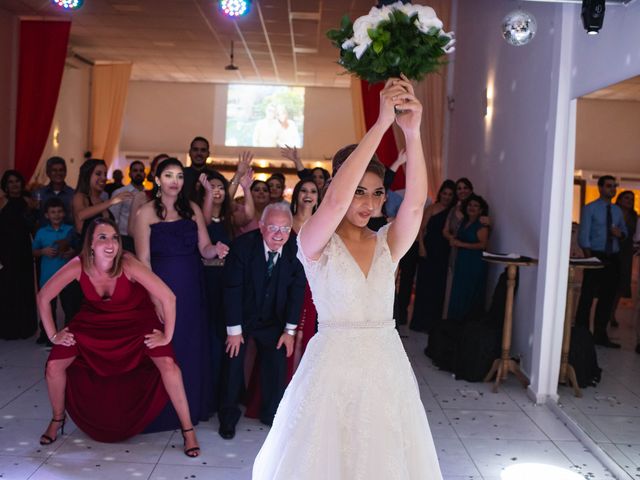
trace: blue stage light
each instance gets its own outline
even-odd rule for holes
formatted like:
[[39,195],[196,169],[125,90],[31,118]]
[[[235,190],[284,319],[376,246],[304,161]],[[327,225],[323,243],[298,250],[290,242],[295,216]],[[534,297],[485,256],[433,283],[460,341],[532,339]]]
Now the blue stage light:
[[82,7],[84,0],[51,0],[54,5],[61,8],[65,10],[76,10]]
[[220,9],[224,15],[234,18],[246,15],[249,11],[251,3],[251,0],[219,0],[218,4]]

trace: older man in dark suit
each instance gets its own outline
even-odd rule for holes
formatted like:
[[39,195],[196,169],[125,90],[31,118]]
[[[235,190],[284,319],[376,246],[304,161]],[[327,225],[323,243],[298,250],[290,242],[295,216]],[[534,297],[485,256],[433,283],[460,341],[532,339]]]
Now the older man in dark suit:
[[302,307],[306,280],[302,265],[296,257],[297,249],[294,237],[290,237],[292,218],[288,205],[281,203],[266,206],[260,222],[260,229],[241,236],[233,244],[225,264],[225,314],[227,329],[226,352],[228,356],[223,369],[222,396],[219,412],[220,425],[219,434],[227,440],[235,436],[235,428],[241,413],[238,407],[238,400],[244,386],[244,357],[246,340],[251,337],[256,343],[260,365],[260,383],[262,399],[260,421],[270,426],[286,386],[286,358],[293,353],[295,331]]

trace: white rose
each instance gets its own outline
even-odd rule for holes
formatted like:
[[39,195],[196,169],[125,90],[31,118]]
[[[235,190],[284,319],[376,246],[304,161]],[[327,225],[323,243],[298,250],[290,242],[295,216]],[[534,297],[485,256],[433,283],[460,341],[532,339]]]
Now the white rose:
[[444,33],[444,35],[449,37],[449,42],[443,47],[443,51],[448,54],[454,52],[455,50],[455,46],[454,48],[455,43],[454,32],[446,32],[448,33]]
[[356,44],[352,37],[343,43],[341,47],[346,50],[351,49],[356,46]]
[[362,45],[364,44],[369,45],[371,42],[371,38],[369,38],[369,29],[375,27],[368,15],[358,18],[353,24],[353,41],[358,45]]
[[[416,13],[417,9],[418,6],[409,3],[407,4],[402,4],[401,2],[397,2],[391,6],[395,8],[393,9],[399,10],[406,14],[406,15],[410,17],[415,13]],[[397,4],[400,3],[400,5]]]
[[415,5],[415,10],[418,14],[421,21],[423,21],[427,19],[437,19],[437,17],[436,13],[434,9],[428,6],[419,5]]
[[366,50],[368,48],[369,44],[360,44],[353,49],[353,51],[355,54],[357,59],[360,59]]
[[431,28],[435,28],[439,30],[443,28],[443,22],[437,18],[433,18],[421,19],[419,15],[414,23],[419,30],[423,33],[427,33]]

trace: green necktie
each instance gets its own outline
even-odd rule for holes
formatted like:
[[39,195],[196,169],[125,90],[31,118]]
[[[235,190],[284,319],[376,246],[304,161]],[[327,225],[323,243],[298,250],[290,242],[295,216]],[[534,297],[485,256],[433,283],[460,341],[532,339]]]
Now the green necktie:
[[267,268],[267,278],[270,278],[272,274],[275,264],[275,259],[278,252],[274,251],[269,251],[268,253]]

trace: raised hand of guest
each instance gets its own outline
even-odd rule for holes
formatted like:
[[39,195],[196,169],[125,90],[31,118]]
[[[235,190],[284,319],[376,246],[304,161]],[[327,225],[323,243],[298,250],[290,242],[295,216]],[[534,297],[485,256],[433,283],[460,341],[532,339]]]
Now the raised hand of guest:
[[157,329],[153,329],[152,333],[145,335],[144,343],[148,348],[152,349],[159,346],[164,346],[168,344],[171,339],[166,336],[165,333]]
[[240,350],[240,346],[244,343],[244,339],[242,333],[237,335],[228,335],[225,344],[225,351],[229,356],[231,358],[238,356]]
[[128,200],[132,200],[134,197],[134,192],[128,192],[124,191],[126,192],[121,192],[111,198],[110,201],[111,205],[116,205],[123,202]]
[[297,165],[300,163],[300,159],[298,153],[297,147],[291,147],[287,145],[284,146],[284,147],[280,149],[280,153],[282,157],[292,161]]
[[225,244],[219,241],[214,245],[217,253],[217,257],[221,259],[224,259],[227,255],[229,251],[229,247]]
[[67,327],[66,327],[55,334],[49,340],[56,345],[71,346],[75,345],[76,343],[73,333],[72,334]]
[[207,177],[207,173],[201,173],[198,178],[200,185],[204,188],[206,196],[211,199],[212,199],[213,192],[213,188],[210,183]]
[[240,184],[244,191],[246,195],[250,195],[250,188],[253,181],[254,170],[250,167],[240,179]]
[[286,352],[286,357],[290,357],[293,353],[295,340],[294,336],[290,335],[285,332],[280,337],[276,348],[279,349],[284,345]]
[[396,159],[393,164],[389,167],[392,171],[396,172],[399,168],[400,166],[404,165],[407,161],[406,149],[403,148],[398,154],[398,155]]
[[401,75],[401,79],[394,79],[395,85],[403,88],[404,92],[394,94],[393,97],[400,112],[396,118],[396,122],[405,135],[419,133],[419,130],[422,117],[422,105],[417,99],[412,85],[405,75]]
[[250,168],[252,160],[254,156],[251,151],[243,151],[238,157],[238,163],[236,173],[237,178],[242,178]]

